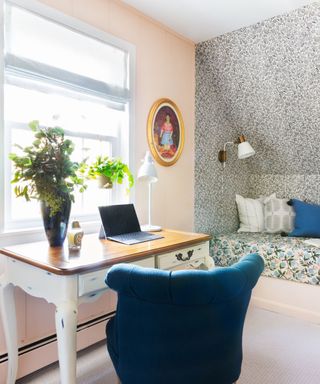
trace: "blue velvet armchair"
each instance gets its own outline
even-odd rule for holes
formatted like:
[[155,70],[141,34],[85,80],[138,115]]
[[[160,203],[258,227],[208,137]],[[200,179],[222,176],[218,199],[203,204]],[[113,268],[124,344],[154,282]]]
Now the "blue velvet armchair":
[[263,259],[257,254],[250,254],[231,267],[213,269],[209,271],[189,270],[171,272],[155,269],[143,268],[128,264],[119,264],[110,269],[106,278],[107,285],[118,293],[117,315],[107,323],[107,347],[116,371],[122,384],[230,384],[236,382],[240,375],[242,359],[242,336],[244,321],[252,291],[264,267]]

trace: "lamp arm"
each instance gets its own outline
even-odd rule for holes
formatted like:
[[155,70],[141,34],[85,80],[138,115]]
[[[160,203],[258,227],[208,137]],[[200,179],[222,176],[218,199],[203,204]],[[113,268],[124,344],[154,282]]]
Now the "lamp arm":
[[218,156],[219,161],[223,164],[223,168],[225,168],[225,165],[227,157],[226,146],[229,145],[234,145],[238,143],[236,142],[226,142],[223,147],[223,150],[220,150]]
[[224,145],[223,150],[226,151],[226,146],[228,145],[232,145],[230,144],[234,145],[238,143],[236,142],[226,142]]

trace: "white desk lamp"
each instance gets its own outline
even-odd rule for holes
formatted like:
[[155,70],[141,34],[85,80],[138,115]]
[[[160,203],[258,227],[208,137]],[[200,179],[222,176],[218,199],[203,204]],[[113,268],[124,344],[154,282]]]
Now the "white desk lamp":
[[149,189],[148,206],[148,224],[142,226],[142,230],[147,231],[160,231],[161,227],[159,226],[151,225],[151,217],[152,195],[152,184],[158,181],[157,172],[153,162],[152,157],[149,151],[147,151],[145,157],[141,166],[138,171],[138,175],[137,177],[139,180],[148,182]]

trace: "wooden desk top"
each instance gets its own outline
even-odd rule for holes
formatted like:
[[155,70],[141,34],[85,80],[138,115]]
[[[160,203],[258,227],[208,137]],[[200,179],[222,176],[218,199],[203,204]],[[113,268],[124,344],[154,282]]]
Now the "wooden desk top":
[[131,262],[157,254],[165,253],[210,240],[211,237],[208,235],[169,230],[163,230],[159,233],[163,238],[133,245],[126,245],[107,240],[98,240],[98,234],[85,235],[82,242],[82,248],[78,251],[69,251],[66,240],[63,247],[49,247],[48,242],[36,242],[7,247],[0,250],[0,253],[58,275],[69,275],[86,272],[90,272],[122,262]]

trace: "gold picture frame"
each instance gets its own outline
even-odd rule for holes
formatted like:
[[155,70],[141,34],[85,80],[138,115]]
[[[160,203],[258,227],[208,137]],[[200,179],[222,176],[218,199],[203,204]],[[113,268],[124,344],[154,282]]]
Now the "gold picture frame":
[[171,100],[167,98],[161,98],[154,103],[151,108],[148,116],[147,127],[147,137],[150,150],[155,160],[161,165],[166,166],[170,166],[176,163],[181,155],[184,145],[185,136],[183,119],[180,111],[176,104]]

